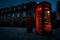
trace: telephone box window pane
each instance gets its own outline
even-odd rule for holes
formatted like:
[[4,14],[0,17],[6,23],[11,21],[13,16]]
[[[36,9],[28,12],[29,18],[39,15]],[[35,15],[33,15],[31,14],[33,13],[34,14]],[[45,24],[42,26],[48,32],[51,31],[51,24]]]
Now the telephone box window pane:
[[42,7],[40,6],[39,5],[36,9],[36,33],[40,35],[42,34]]
[[50,12],[50,8],[47,7],[43,10],[45,10],[44,18],[45,22],[45,31],[51,31],[51,21]]

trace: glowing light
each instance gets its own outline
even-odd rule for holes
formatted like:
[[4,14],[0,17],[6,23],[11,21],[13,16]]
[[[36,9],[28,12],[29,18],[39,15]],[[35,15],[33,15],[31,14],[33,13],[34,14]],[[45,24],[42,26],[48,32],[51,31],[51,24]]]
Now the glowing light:
[[44,12],[50,14],[50,11],[46,11]]
[[42,8],[38,8],[41,10],[42,10]]
[[48,15],[50,12],[51,11],[47,11]]
[[42,7],[40,7],[38,6],[36,10],[40,12],[42,12]]
[[40,6],[39,11],[42,12],[42,8]]

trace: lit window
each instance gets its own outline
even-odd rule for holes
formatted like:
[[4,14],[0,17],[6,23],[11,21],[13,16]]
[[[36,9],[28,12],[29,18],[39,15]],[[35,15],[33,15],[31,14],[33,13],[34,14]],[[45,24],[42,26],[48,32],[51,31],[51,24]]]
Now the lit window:
[[20,13],[19,14],[18,12],[17,17],[20,17]]
[[23,16],[24,17],[26,17],[26,13],[24,11]]
[[15,10],[16,10],[16,8],[12,9]]
[[35,18],[35,13],[33,13],[33,17]]
[[9,20],[10,14],[6,14],[8,15],[7,17]]
[[12,14],[13,19],[15,15],[16,14]]

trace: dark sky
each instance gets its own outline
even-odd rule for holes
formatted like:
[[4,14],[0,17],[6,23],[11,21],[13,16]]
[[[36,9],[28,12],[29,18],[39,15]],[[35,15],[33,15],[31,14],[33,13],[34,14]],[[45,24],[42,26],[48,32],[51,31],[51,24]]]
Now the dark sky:
[[19,5],[23,3],[32,2],[34,1],[38,3],[44,1],[50,2],[52,5],[52,10],[55,11],[56,9],[57,2],[60,0],[0,0],[0,8],[3,8],[13,6]]

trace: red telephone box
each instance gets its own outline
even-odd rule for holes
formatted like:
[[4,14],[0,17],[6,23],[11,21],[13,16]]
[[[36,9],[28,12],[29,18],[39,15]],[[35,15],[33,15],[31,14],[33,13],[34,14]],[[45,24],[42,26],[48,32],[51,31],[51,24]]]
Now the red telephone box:
[[52,24],[51,19],[51,4],[47,2],[41,2],[36,8],[36,34],[40,35],[44,34],[42,35],[49,34],[51,33],[51,28]]
[[27,32],[31,33],[32,31],[32,16],[28,16],[27,19],[27,23],[28,21],[27,26]]
[[37,6],[36,11],[36,34],[41,35],[42,35],[42,6]]

